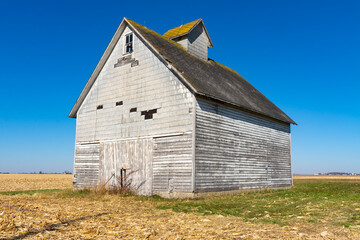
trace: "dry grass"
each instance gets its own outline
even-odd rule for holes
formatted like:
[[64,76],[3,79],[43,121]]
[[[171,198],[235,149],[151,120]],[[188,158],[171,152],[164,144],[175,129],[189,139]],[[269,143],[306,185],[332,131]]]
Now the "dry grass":
[[95,196],[91,194],[83,196],[76,196],[61,198],[61,193],[57,195],[44,194],[7,196],[0,197],[0,238],[35,239],[325,239],[359,239],[359,233],[349,229],[337,228],[333,226],[319,226],[315,228],[310,224],[296,224],[282,227],[274,224],[254,223],[245,222],[240,218],[231,216],[213,215],[204,216],[198,213],[185,213],[156,209],[158,202],[147,198],[129,197],[121,197],[117,195],[109,195]]
[[0,192],[11,191],[35,190],[42,189],[61,189],[72,188],[72,174],[0,174]]
[[[0,239],[98,239],[234,239],[360,239],[359,227],[354,226],[346,227],[338,226],[324,222],[327,218],[319,219],[319,223],[311,223],[302,220],[306,217],[293,215],[292,219],[299,219],[286,226],[260,222],[245,222],[243,217],[238,217],[219,213],[207,215],[198,211],[188,213],[180,212],[175,212],[170,209],[159,209],[160,206],[167,202],[190,204],[195,201],[201,202],[204,200],[168,200],[131,196],[126,197],[104,193],[98,194],[88,191],[73,191],[68,189],[57,193],[52,192],[30,195],[22,194],[12,195],[0,195]],[[71,175],[0,175],[0,191],[37,189],[62,188],[71,188]],[[260,198],[266,198],[273,193],[269,192],[264,194],[258,193],[245,193],[250,196],[258,194]],[[232,204],[245,204],[235,199]],[[302,181],[307,179],[305,177],[298,180],[296,175],[295,181]],[[216,201],[222,198],[213,198]],[[327,202],[332,199],[326,199]]]

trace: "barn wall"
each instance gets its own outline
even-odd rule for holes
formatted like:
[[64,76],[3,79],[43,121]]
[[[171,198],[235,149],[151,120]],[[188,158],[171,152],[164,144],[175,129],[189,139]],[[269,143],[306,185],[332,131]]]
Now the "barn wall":
[[[125,39],[124,35],[130,33],[130,29],[126,28],[115,47],[77,113],[76,146],[88,143],[101,143],[106,150],[110,145],[102,144],[107,141],[119,141],[137,138],[150,138],[172,134],[192,132],[193,104],[193,95],[145,45],[134,33],[134,50],[129,60],[122,61]],[[104,171],[104,166],[111,157],[105,157],[98,166],[101,172],[97,175],[88,173],[87,181],[96,182],[102,182],[109,177]],[[155,108],[157,112],[153,114],[153,119],[146,119],[141,111],[147,111]],[[75,160],[79,157],[76,151],[75,155],[74,174],[80,171]],[[173,152],[168,156],[164,155],[163,160],[170,162],[173,158]],[[95,153],[89,159],[95,158],[100,159],[99,154]],[[74,178],[75,181],[85,181],[79,178]],[[116,106],[116,102],[122,101],[121,105]],[[102,105],[102,109],[97,109],[98,105]],[[131,112],[132,107],[137,109]],[[117,151],[121,151],[119,147]]]
[[196,125],[195,186],[197,192],[217,191],[259,188],[270,187],[268,188],[291,186],[292,182],[290,151],[290,128],[289,124],[285,124],[257,116],[257,115],[236,110],[232,108],[210,102],[206,100],[198,99],[196,111]]
[[73,180],[75,184],[75,187],[92,187],[98,184],[99,175],[100,157],[100,153],[101,149],[100,147],[100,143],[91,143],[89,144],[75,144],[75,148],[74,171]]
[[154,138],[153,163],[153,191],[157,193],[161,192],[171,194],[175,192],[192,192],[192,165],[193,161],[192,156],[192,134],[182,134],[180,135]]

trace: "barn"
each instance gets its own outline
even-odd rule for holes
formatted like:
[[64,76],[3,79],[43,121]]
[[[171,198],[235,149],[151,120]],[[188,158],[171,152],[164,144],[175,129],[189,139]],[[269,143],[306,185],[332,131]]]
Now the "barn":
[[188,197],[216,192],[235,191],[248,189],[292,187],[290,124],[297,124],[288,116],[235,71],[209,58],[207,50],[214,46],[202,18],[172,29],[161,35],[129,19],[124,18],[115,33],[104,53],[69,114],[69,118],[76,118],[76,135],[73,178],[75,188],[91,187],[104,184],[108,187],[117,186],[125,181],[139,194],[144,195],[156,194],[167,197]]

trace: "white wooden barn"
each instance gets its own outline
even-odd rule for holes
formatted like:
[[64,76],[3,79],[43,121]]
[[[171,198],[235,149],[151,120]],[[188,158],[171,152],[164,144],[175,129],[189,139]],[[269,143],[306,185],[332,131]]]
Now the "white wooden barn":
[[132,188],[140,194],[147,195],[158,194],[164,196],[194,196],[202,193],[260,188],[271,188],[288,187],[292,185],[290,124],[296,123],[235,71],[208,58],[208,48],[214,47],[202,19],[197,20],[173,29],[161,35],[131,20],[124,18],[68,116],[76,119],[76,136],[73,179],[75,188],[90,187],[105,183],[109,186],[118,185],[122,175],[126,174]]

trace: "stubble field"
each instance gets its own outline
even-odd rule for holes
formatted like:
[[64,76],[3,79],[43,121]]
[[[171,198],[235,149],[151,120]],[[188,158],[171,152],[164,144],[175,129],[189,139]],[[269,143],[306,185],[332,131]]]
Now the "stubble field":
[[33,190],[46,189],[67,189],[72,188],[72,174],[0,174],[0,192],[13,191]]
[[23,175],[7,174],[0,176],[0,238],[5,239],[165,239],[360,239],[360,176],[341,177],[323,176],[294,176],[294,188],[283,190],[270,190],[250,192],[227,196],[194,199],[170,200],[157,197],[150,198],[133,196],[122,196],[110,194],[96,194],[90,191],[71,191],[72,175],[27,174]]

